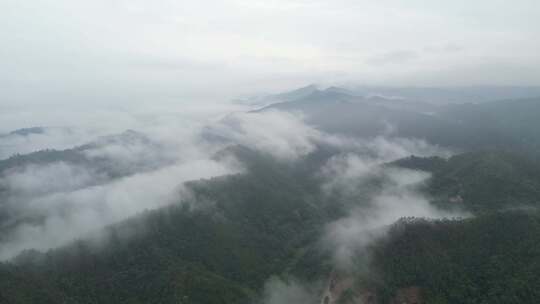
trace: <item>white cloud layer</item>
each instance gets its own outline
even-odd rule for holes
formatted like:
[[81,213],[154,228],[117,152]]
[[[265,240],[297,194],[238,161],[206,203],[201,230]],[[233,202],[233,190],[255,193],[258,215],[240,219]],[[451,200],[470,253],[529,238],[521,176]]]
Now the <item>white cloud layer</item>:
[[272,155],[278,158],[290,160],[294,160],[311,152],[315,149],[315,142],[323,140],[323,134],[312,127],[307,125],[298,117],[290,113],[275,111],[266,111],[259,113],[254,112],[248,113],[234,113],[227,116],[217,124],[212,126],[211,132],[228,139],[235,143],[247,146]]
[[[152,209],[181,201],[185,194],[181,185],[187,181],[240,172],[243,168],[237,161],[228,159],[213,160],[215,153],[227,145],[238,144],[246,146],[281,160],[293,161],[313,151],[317,142],[323,141],[324,136],[294,115],[280,112],[250,113],[233,113],[225,116],[217,115],[215,108],[197,115],[177,116],[158,115],[136,120],[127,125],[142,128],[144,133],[129,131],[113,136],[100,137],[80,152],[86,159],[79,164],[66,160],[20,165],[3,172],[0,176],[1,214],[8,214],[8,219],[2,222],[0,237],[0,259],[7,259],[26,249],[44,250],[56,247],[147,209]],[[40,141],[48,148],[46,138],[52,138],[48,144],[70,141],[61,136],[51,137],[46,131]],[[226,141],[205,139],[203,130],[211,130]],[[121,124],[110,129],[114,131],[125,125]],[[120,177],[114,175],[120,171]]]
[[[412,155],[426,156],[431,155],[447,156],[450,152],[438,148],[421,141],[406,139],[389,140],[381,138],[362,143],[369,148],[364,151],[373,151],[377,153],[351,153],[338,155],[329,160],[327,164],[322,168],[322,176],[328,181],[322,186],[325,192],[331,194],[340,194],[350,208],[349,215],[330,224],[326,228],[326,232],[322,239],[323,248],[330,249],[333,255],[335,264],[340,270],[350,268],[358,255],[362,255],[364,249],[374,241],[383,237],[389,225],[404,217],[443,218],[463,217],[468,214],[457,211],[440,210],[430,204],[429,198],[419,192],[418,188],[431,176],[427,173],[413,170],[384,167],[379,165],[393,160]],[[383,181],[382,189],[371,192],[362,187],[368,178],[378,178]]]
[[276,277],[272,277],[265,283],[263,297],[259,302],[263,304],[282,304],[286,303],[305,304],[316,303],[318,300],[313,291],[296,280],[290,278],[287,282]]

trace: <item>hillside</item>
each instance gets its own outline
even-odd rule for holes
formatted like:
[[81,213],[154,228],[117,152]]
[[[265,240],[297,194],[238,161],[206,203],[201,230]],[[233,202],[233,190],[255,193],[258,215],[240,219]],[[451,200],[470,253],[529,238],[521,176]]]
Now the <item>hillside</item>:
[[[41,298],[45,304],[62,302],[71,303],[173,303],[250,303],[259,296],[268,277],[276,274],[291,275],[311,281],[324,279],[331,269],[330,257],[318,249],[318,239],[326,224],[345,215],[344,205],[340,205],[318,192],[320,181],[311,178],[310,168],[321,161],[318,157],[308,158],[292,167],[238,146],[224,153],[238,153],[249,167],[248,173],[192,182],[188,185],[193,192],[192,198],[180,204],[144,213],[124,222],[108,227],[98,243],[91,237],[45,253],[29,251],[18,256],[15,264],[3,264],[0,275],[6,285],[0,286],[0,295],[10,303],[34,303],[32,299]],[[388,297],[399,287],[413,285],[428,290],[435,287],[414,281],[401,282],[410,275],[390,266],[397,259],[404,259],[412,256],[392,248],[403,242],[408,245],[398,250],[418,250],[424,246],[432,247],[424,237],[415,234],[450,234],[445,238],[433,236],[427,240],[437,240],[437,248],[452,248],[455,232],[464,229],[474,246],[482,248],[484,240],[478,241],[474,234],[477,229],[497,229],[505,225],[492,225],[495,219],[512,223],[515,215],[501,216],[464,221],[445,221],[428,224],[423,221],[405,221],[393,228],[389,240],[375,244],[377,261],[370,267],[381,267],[385,272],[380,298]],[[438,165],[433,178],[444,180],[469,171],[472,178],[487,178],[473,173],[467,164],[479,164],[467,154],[451,158],[447,163]],[[483,196],[482,189],[473,184],[470,195],[474,198]],[[416,276],[429,276],[432,269],[426,266],[425,270],[415,268]],[[464,205],[472,211],[496,209],[478,204],[472,206]],[[475,155],[479,159],[485,160],[485,164],[477,167],[485,168],[495,156]],[[521,184],[517,182],[501,190],[513,194]],[[534,225],[536,217],[526,217],[522,225]],[[22,296],[24,288],[37,285],[34,292]],[[499,172],[505,165],[478,172]],[[497,238],[500,233],[511,233],[506,230],[495,230],[492,237]],[[521,234],[524,226],[512,228],[512,233]],[[506,243],[493,242],[501,245],[499,249],[506,253]],[[438,251],[420,251],[437,256],[442,249]],[[457,294],[450,299],[461,299],[466,295]],[[455,289],[453,281],[447,281],[448,285]],[[533,238],[540,235],[540,231],[529,236]],[[472,260],[478,254],[470,251]],[[459,264],[444,267],[466,267]],[[446,280],[441,271],[439,280]],[[536,231],[539,227],[533,226],[530,231]],[[361,268],[353,273],[361,274]],[[464,197],[469,201],[468,191]],[[490,282],[496,278],[486,277]]]
[[[268,106],[258,111],[278,110],[304,113],[307,122],[325,131],[362,137],[369,137],[381,135],[389,136],[422,138],[434,144],[466,150],[489,149],[517,149],[530,153],[536,153],[539,149],[540,138],[535,130],[539,129],[540,99],[523,99],[503,100],[476,104],[468,103],[436,106],[428,103],[422,103],[412,100],[393,99],[382,97],[364,97],[333,89],[315,91],[309,95]],[[332,119],[339,116],[339,120]]]
[[536,208],[540,207],[540,165],[536,160],[518,153],[495,151],[483,151],[460,154],[445,160],[441,158],[426,158],[412,157],[396,161],[392,164],[411,169],[417,169],[431,172],[432,176],[426,187],[426,191],[436,199],[436,203],[450,207],[462,208],[477,213],[505,209]]
[[[16,265],[4,265],[0,273],[1,281],[11,285],[0,286],[0,297],[11,303],[32,303],[35,298],[50,299],[50,303],[95,303],[216,303],[249,303],[261,289],[268,276],[285,272],[305,246],[312,246],[324,223],[337,216],[335,208],[329,209],[326,204],[310,194],[309,184],[294,183],[298,173],[268,159],[263,158],[247,150],[241,150],[245,158],[251,157],[250,173],[194,182],[189,186],[193,191],[193,203],[187,202],[143,214],[125,222],[110,227],[106,229],[107,242],[96,247],[92,240],[80,241],[47,253],[27,252],[18,257]],[[28,297],[21,296],[24,287],[35,284],[39,287]],[[209,205],[200,206],[205,200]]]
[[[485,301],[507,303],[533,303],[536,297],[534,270],[540,258],[536,248],[540,232],[536,211],[540,202],[540,163],[532,154],[535,132],[521,132],[535,127],[536,101],[530,101],[508,108],[508,101],[474,105],[468,104],[440,107],[436,114],[389,105],[400,101],[377,97],[359,97],[338,88],[323,90],[308,87],[292,99],[247,114],[257,119],[274,110],[307,113],[306,136],[291,137],[307,141],[300,151],[283,157],[259,143],[276,139],[237,118],[216,125],[224,129],[232,122],[234,132],[222,132],[214,126],[203,129],[204,144],[220,146],[209,160],[216,163],[232,163],[240,169],[208,178],[173,181],[175,193],[183,192],[172,200],[107,225],[79,234],[77,238],[47,250],[28,249],[0,264],[0,300],[6,303],[215,303],[275,304],[268,297],[278,297],[280,304],[299,297],[312,299],[307,304],[328,300],[330,304],[363,302],[372,304],[419,303],[481,303]],[[149,177],[136,184],[140,199],[163,199],[161,195],[145,196],[145,192],[165,181],[152,174],[171,165],[164,146],[141,133],[129,131],[66,150],[46,150],[15,156],[0,162],[0,175],[7,182],[18,176],[42,178],[42,170],[68,163],[70,169],[79,168],[104,174],[70,184],[77,176],[67,171],[63,185],[47,184],[44,191],[30,182],[26,188],[4,182],[0,215],[2,222],[0,240],[5,244],[32,227],[45,227],[48,218],[61,219],[72,200],[80,199],[78,189],[94,189],[102,184],[116,186],[116,182],[148,173]],[[44,204],[55,204],[59,193],[72,190],[77,194],[47,210],[55,215],[41,213],[42,205],[14,210],[28,199],[50,194]],[[133,184],[127,183],[128,187],[110,197],[102,196],[113,206]],[[237,136],[251,132],[263,136],[248,140]],[[278,148],[288,148],[288,141],[275,140]],[[520,145],[517,133],[527,137]]]
[[540,295],[537,287],[540,282],[538,274],[540,270],[540,218],[537,213],[530,214],[517,212],[496,214],[459,221],[448,221],[406,220],[394,225],[387,240],[372,248],[374,257],[373,271],[379,274],[382,285],[378,287],[380,300],[393,298],[401,291],[414,287],[419,288],[423,303],[535,303]]

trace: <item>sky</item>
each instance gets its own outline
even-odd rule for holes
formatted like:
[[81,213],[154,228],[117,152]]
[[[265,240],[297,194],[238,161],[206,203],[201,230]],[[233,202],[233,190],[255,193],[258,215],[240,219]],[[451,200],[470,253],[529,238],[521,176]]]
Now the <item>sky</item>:
[[47,107],[54,105],[79,108],[101,106],[107,110],[143,104],[157,106],[223,101],[242,95],[292,88],[310,83],[436,86],[485,85],[540,85],[540,2],[536,0],[454,0],[367,1],[363,0],[196,0],[96,0],[92,1],[70,0],[0,0],[0,109],[27,105]]

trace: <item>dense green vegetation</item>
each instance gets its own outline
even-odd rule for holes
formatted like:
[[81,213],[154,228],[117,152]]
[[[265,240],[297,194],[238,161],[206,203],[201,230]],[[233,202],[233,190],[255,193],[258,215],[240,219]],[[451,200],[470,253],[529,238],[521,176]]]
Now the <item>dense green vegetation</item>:
[[38,287],[35,293],[37,298],[50,299],[49,303],[177,303],[247,303],[260,291],[269,276],[300,268],[295,265],[307,247],[313,246],[325,222],[338,216],[335,208],[320,200],[320,196],[312,194],[309,179],[304,177],[302,183],[294,182],[308,169],[276,162],[245,149],[239,149],[250,166],[249,173],[190,183],[194,196],[193,200],[147,213],[107,229],[107,240],[97,247],[91,240],[77,242],[67,247],[44,253],[28,252],[18,257],[16,265],[4,265],[0,279],[14,288],[0,286],[0,295],[10,303],[34,303],[34,298],[19,296],[26,287],[34,284]]
[[540,293],[540,275],[540,217],[537,213],[529,214],[520,212],[494,213],[493,214],[459,221],[444,220],[434,221],[418,219],[407,219],[399,222],[393,226],[387,239],[372,248],[374,257],[373,271],[379,274],[382,284],[378,288],[382,300],[389,299],[401,288],[416,286],[421,288],[426,303],[537,303]]
[[[537,155],[540,150],[540,121],[539,117],[540,111],[540,98],[534,98],[532,99],[505,100],[475,104],[466,104],[450,106],[441,111],[441,117],[454,120],[460,124],[466,126],[466,132],[462,138],[470,138],[471,141],[468,147],[475,147],[507,149],[510,148]],[[471,136],[466,137],[466,134],[471,134]]]
[[[353,207],[362,208],[370,196],[381,191],[386,182],[384,174],[365,176],[347,191],[324,191],[320,168],[335,154],[347,152],[321,144],[312,154],[295,161],[279,161],[267,155],[239,146],[227,148],[215,155],[216,160],[234,154],[247,169],[244,173],[186,183],[192,195],[170,206],[142,213],[63,247],[44,252],[27,250],[13,260],[0,264],[0,303],[257,303],[268,277],[277,275],[286,278],[294,277],[305,282],[326,282],[335,265],[328,250],[321,248],[321,236],[328,223],[346,216]],[[357,289],[344,290],[341,302],[352,300],[361,292],[372,291],[379,303],[394,303],[401,290],[413,287],[420,291],[425,303],[535,303],[539,296],[540,276],[540,218],[536,210],[540,203],[540,162],[535,153],[539,149],[538,124],[539,102],[534,100],[449,106],[431,115],[396,108],[388,109],[372,100],[350,100],[346,92],[331,90],[306,99],[304,94],[294,101],[273,106],[290,110],[308,107],[313,124],[331,131],[370,136],[385,129],[379,122],[387,119],[399,126],[397,135],[417,137],[465,151],[449,158],[413,156],[384,165],[431,172],[431,178],[419,189],[439,207],[466,211],[476,217],[450,220],[403,219],[391,226],[387,237],[379,239],[358,254],[358,263],[346,271],[357,279]],[[131,173],[117,170],[107,159],[88,159],[83,152],[96,143],[62,151],[45,150],[0,161],[0,173],[9,174],[10,170],[32,164],[46,164],[60,161],[93,168],[108,173],[111,179]],[[135,133],[126,133],[127,140],[147,141]],[[331,104],[326,103],[328,96],[342,96]]]
[[[94,141],[87,144],[64,150],[47,149],[25,154],[16,154],[6,159],[0,160],[0,176],[10,173],[10,170],[19,170],[31,165],[47,165],[62,162],[72,165],[86,167],[98,173],[104,174],[111,178],[116,178],[136,173],[141,171],[154,169],[167,163],[167,159],[150,160],[146,159],[139,162],[132,162],[127,165],[120,164],[106,155],[93,156],[89,156],[88,152],[95,149],[99,150],[107,145],[121,145],[129,148],[131,146],[138,147],[142,146],[155,147],[158,152],[159,146],[143,134],[132,130],[128,130],[119,134],[101,137]],[[32,132],[25,129],[16,131],[19,132]]]
[[[252,303],[261,292],[265,281],[272,275],[294,276],[309,282],[324,280],[332,268],[328,253],[320,250],[318,242],[326,223],[345,215],[344,200],[339,196],[330,198],[320,192],[320,181],[314,171],[336,151],[322,149],[299,162],[280,162],[242,147],[235,147],[221,153],[234,153],[243,159],[248,169],[247,173],[192,182],[188,184],[194,195],[187,201],[154,211],[148,211],[127,221],[108,227],[105,233],[44,253],[29,251],[22,254],[14,261],[0,266],[0,299],[7,303],[49,303]],[[540,227],[538,217],[515,213],[502,213],[459,221],[404,220],[394,226],[388,239],[373,246],[375,282],[363,282],[378,290],[380,300],[389,300],[399,287],[420,286],[432,303],[482,303],[483,299],[493,299],[505,292],[500,286],[511,285],[510,299],[528,300],[533,285],[525,284],[536,272],[527,272],[525,266],[536,267],[540,257],[531,245],[540,242]],[[535,185],[540,175],[531,162],[508,153],[478,152],[455,156],[449,159],[411,157],[391,164],[433,172],[433,177],[425,190],[443,197],[455,196],[457,190],[463,197],[463,207],[481,213],[508,207],[517,202],[533,201],[536,192],[526,191],[530,185]],[[493,188],[493,194],[480,185],[484,182]],[[441,199],[439,204],[450,204]],[[518,192],[522,194],[501,196]]]
[[471,103],[432,107],[424,106],[412,106],[415,102],[378,98],[367,98],[351,95],[347,92],[328,89],[323,91],[315,91],[310,95],[280,103],[273,104],[261,110],[274,109],[286,111],[300,111],[305,113],[309,122],[325,131],[363,137],[383,135],[401,137],[422,138],[431,143],[459,149],[465,151],[487,149],[510,149],[527,153],[536,156],[540,150],[540,136],[537,131],[540,127],[540,102],[539,98],[531,99],[505,100],[475,104]]
[[460,154],[452,157],[447,160],[435,157],[428,158],[412,157],[396,161],[392,164],[403,167],[431,172],[432,176],[427,185],[426,191],[436,198],[436,203],[442,206],[455,207],[478,213],[495,210],[537,207],[540,205],[540,162],[520,153],[493,151],[483,151]]

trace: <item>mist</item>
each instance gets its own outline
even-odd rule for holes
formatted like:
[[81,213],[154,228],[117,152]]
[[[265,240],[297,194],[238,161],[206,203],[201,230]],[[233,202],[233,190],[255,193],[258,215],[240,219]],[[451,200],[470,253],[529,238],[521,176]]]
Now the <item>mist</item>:
[[[197,108],[195,112],[173,113],[148,113],[142,117],[135,114],[124,113],[120,115],[116,125],[107,120],[111,117],[101,117],[109,124],[95,125],[87,124],[84,113],[79,113],[80,120],[77,125],[73,116],[71,125],[56,127],[40,127],[37,133],[12,132],[6,135],[2,151],[4,158],[15,154],[20,155],[45,150],[33,156],[39,161],[12,165],[9,158],[4,160],[5,166],[0,177],[0,192],[2,196],[2,211],[6,218],[3,222],[0,237],[0,259],[9,259],[25,249],[45,250],[63,245],[73,240],[95,232],[104,227],[135,215],[145,210],[152,210],[169,204],[182,202],[188,194],[182,186],[183,182],[242,172],[241,166],[232,160],[223,159],[219,161],[213,159],[214,154],[223,148],[224,144],[207,141],[201,136],[203,127],[212,122],[217,123],[224,113],[235,110],[235,105],[224,108]],[[134,128],[141,131],[127,130],[123,128]],[[62,155],[59,161],[55,155]],[[121,117],[131,117],[127,121]]]
[[[430,177],[429,173],[383,165],[392,161],[411,155],[449,157],[453,152],[447,149],[431,145],[423,141],[403,138],[392,139],[378,138],[362,143],[371,153],[366,154],[350,153],[338,155],[330,159],[320,172],[326,181],[322,189],[329,195],[343,197],[349,207],[348,216],[329,224],[321,242],[324,250],[331,250],[337,269],[347,269],[353,266],[354,259],[373,242],[384,237],[385,233],[389,226],[401,218],[414,217],[432,219],[465,217],[467,213],[456,210],[441,210],[430,204],[430,199],[421,192],[420,188]],[[374,178],[383,182],[375,191],[366,186],[366,182]]]
[[[345,151],[330,158],[320,169],[318,175],[324,180],[321,191],[335,204],[344,204],[347,215],[326,225],[319,241],[318,251],[330,253],[333,271],[347,275],[352,269],[366,276],[372,275],[369,268],[370,258],[368,248],[376,242],[384,239],[390,227],[400,219],[412,217],[430,219],[453,219],[471,216],[468,212],[456,209],[440,209],[432,205],[429,198],[421,191],[421,187],[429,180],[430,174],[426,172],[388,166],[392,161],[413,155],[422,156],[436,156],[447,158],[455,153],[451,150],[430,144],[422,140],[406,138],[388,138],[381,136],[370,139],[357,139],[325,135],[326,143],[332,144]],[[271,278],[265,286],[262,303],[314,303],[322,301],[325,286],[317,282],[303,282],[294,278],[286,280]],[[374,180],[378,180],[381,184],[373,189],[370,182]]]
[[272,304],[293,303],[304,304],[317,303],[318,299],[313,287],[301,283],[295,279],[283,280],[277,277],[273,277],[268,280],[265,285],[262,298],[256,303],[265,304]]
[[[16,143],[28,142],[30,145],[12,145],[9,151],[18,154],[29,153],[31,147],[51,149],[34,155],[41,161],[11,165],[8,158],[0,178],[0,187],[3,199],[2,210],[9,217],[2,225],[3,231],[0,238],[0,259],[9,259],[26,249],[36,249],[42,251],[57,247],[96,232],[101,228],[136,215],[141,212],[184,201],[191,196],[183,186],[184,182],[244,172],[243,165],[238,160],[228,158],[216,160],[214,155],[227,146],[242,145],[279,161],[292,162],[314,151],[320,142],[330,142],[334,145],[341,145],[352,140],[336,139],[304,123],[302,117],[283,112],[251,113],[234,111],[235,105],[220,114],[214,108],[206,113],[200,111],[183,120],[165,115],[152,117],[148,115],[141,121],[134,120],[126,125],[143,131],[130,130],[114,134],[122,124],[109,129],[102,127],[100,132],[86,131],[84,123],[60,128],[42,128],[35,134],[10,133],[7,137],[20,137]],[[72,134],[69,130],[73,128],[97,135],[83,144],[72,140]],[[48,153],[65,155],[59,161]]]
[[[429,177],[423,173],[383,169],[380,164],[411,155],[425,156],[436,155],[447,157],[453,152],[418,139],[377,137],[369,139],[355,138],[326,133],[306,124],[302,115],[276,111],[254,112],[238,111],[239,106],[231,103],[230,107],[193,108],[195,112],[171,113],[150,112],[145,115],[121,113],[118,125],[107,123],[97,129],[85,119],[81,119],[79,124],[51,128],[43,127],[38,132],[29,134],[9,133],[5,142],[11,144],[3,153],[24,153],[45,148],[80,152],[83,162],[56,161],[18,166],[7,170],[0,179],[0,185],[5,191],[3,209],[11,218],[4,225],[5,230],[1,238],[0,258],[7,259],[26,249],[46,250],[57,247],[96,231],[100,228],[135,215],[141,212],[180,202],[188,195],[181,185],[187,181],[243,172],[242,164],[235,160],[214,160],[213,155],[228,145],[242,145],[280,161],[293,162],[313,152],[322,144],[351,152],[334,156],[321,170],[320,174],[326,181],[322,187],[325,192],[338,192],[353,199],[359,182],[370,176],[379,176],[388,180],[383,191],[369,199],[370,208],[362,211],[351,209],[349,217],[329,225],[325,241],[335,250],[336,262],[345,265],[354,251],[369,239],[371,231],[378,227],[383,227],[404,216],[440,217],[451,215],[440,212],[429,205],[428,201],[411,188]],[[75,134],[91,134],[84,143]],[[116,133],[124,128],[136,130]],[[366,234],[366,241],[358,235]]]

